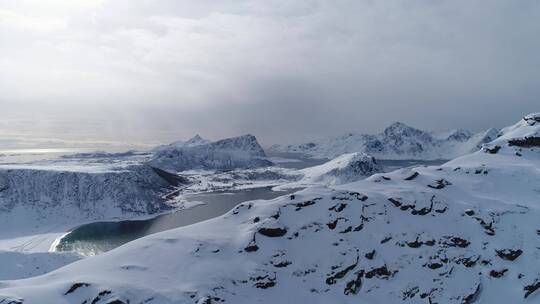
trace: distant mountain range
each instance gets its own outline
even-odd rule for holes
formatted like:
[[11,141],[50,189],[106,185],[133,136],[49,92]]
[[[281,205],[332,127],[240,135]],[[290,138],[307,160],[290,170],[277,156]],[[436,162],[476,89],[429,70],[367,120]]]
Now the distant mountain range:
[[425,131],[411,127],[401,122],[395,122],[386,128],[383,132],[374,135],[368,134],[358,134],[352,133],[299,144],[281,145],[274,145],[268,148],[267,152],[277,152],[300,153],[319,158],[333,158],[346,153],[363,152],[380,159],[423,159],[427,160],[440,159],[450,159],[479,150],[482,144],[492,141],[496,138],[499,130],[493,128],[474,134],[467,130],[459,129],[438,133]]

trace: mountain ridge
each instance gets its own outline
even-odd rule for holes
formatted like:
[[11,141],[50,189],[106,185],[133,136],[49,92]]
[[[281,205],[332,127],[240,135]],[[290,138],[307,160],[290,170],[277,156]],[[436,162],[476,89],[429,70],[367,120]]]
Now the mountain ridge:
[[324,138],[319,140],[299,144],[285,145],[273,145],[268,148],[268,152],[280,152],[301,153],[313,157],[330,159],[345,153],[362,152],[370,154],[379,159],[422,159],[426,160],[443,159],[451,159],[480,149],[481,145],[494,139],[498,130],[491,129],[474,134],[467,130],[457,129],[444,132],[429,132],[418,129],[401,122],[394,122],[377,134],[366,134],[352,133]]

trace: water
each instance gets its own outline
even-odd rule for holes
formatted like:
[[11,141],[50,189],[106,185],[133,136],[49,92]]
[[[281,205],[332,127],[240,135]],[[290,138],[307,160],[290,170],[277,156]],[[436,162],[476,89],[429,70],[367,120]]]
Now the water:
[[[275,164],[280,167],[295,169],[303,169],[309,167],[320,165],[326,162],[330,161],[330,159],[322,158],[308,158],[305,154],[299,153],[289,153],[285,152],[281,153],[278,152],[268,153],[266,154],[270,157],[277,157],[285,159],[291,159],[291,162],[281,161]],[[383,160],[377,159],[377,162],[384,166],[386,172],[393,171],[397,169],[414,166],[434,166],[441,165],[449,160],[440,159],[436,160]]]
[[56,160],[66,155],[71,155],[81,153],[91,153],[103,151],[111,153],[128,151],[131,147],[90,147],[88,148],[36,148],[14,149],[0,149],[0,164],[13,164],[33,162],[53,160]]
[[219,192],[191,195],[185,198],[189,201],[198,201],[206,203],[192,208],[161,215],[154,218],[143,220],[129,220],[113,222],[97,222],[83,225],[73,230],[59,241],[55,251],[74,251],[86,256],[93,255],[108,251],[128,242],[151,234],[200,222],[224,214],[241,202],[259,199],[271,199],[294,192],[299,190],[277,191],[272,191],[270,186],[246,190]]
[[285,152],[281,153],[277,152],[267,153],[267,157],[276,157],[286,159],[291,159],[290,163],[284,160],[277,163],[276,162],[276,166],[285,168],[296,169],[303,169],[309,167],[320,165],[324,163],[329,161],[329,159],[323,158],[324,159],[312,158],[307,158],[304,154],[300,153],[289,153]]
[[410,167],[415,166],[439,166],[449,161],[440,159],[438,160],[376,160],[384,167],[385,171],[390,172],[402,168]]

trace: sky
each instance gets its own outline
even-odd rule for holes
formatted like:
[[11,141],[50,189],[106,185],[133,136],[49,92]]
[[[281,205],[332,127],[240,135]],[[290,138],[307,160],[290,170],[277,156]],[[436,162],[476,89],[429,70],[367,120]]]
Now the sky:
[[188,138],[197,133],[213,140],[252,132],[264,144],[295,142],[348,132],[375,133],[397,120],[419,128],[434,130],[465,128],[473,131],[512,124],[528,112],[540,112],[540,1],[477,1],[473,0],[441,1],[365,1],[361,0],[311,1],[272,0],[268,1],[158,0],[0,0],[0,147],[111,144],[141,144],[150,145]]

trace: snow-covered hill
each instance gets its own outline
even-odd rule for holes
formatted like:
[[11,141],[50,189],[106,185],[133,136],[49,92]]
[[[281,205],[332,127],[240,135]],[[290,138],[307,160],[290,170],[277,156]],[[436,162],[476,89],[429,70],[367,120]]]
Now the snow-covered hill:
[[540,223],[540,113],[527,116],[515,125],[502,131],[502,135],[479,151],[456,159],[441,166],[409,168],[375,175],[365,180],[332,188],[316,187],[270,201],[245,202],[219,218],[149,236],[132,242],[102,255],[76,262],[43,276],[17,281],[4,281],[0,286],[0,299],[7,303],[161,303],[476,303],[537,303],[540,299]]
[[436,159],[451,159],[478,150],[483,143],[489,142],[495,139],[498,131],[494,128],[473,135],[468,131],[461,129],[438,133],[427,132],[396,122],[389,126],[381,133],[376,135],[358,134],[352,133],[340,136],[327,138],[317,141],[295,145],[273,145],[267,151],[275,152],[301,153],[320,158],[334,158],[345,153],[362,152],[372,155],[378,159],[421,159],[425,160]]
[[382,166],[376,162],[375,158],[366,154],[360,153],[348,153],[340,156],[328,162],[321,165],[300,170],[299,172],[305,175],[298,183],[308,185],[312,184],[335,185],[343,184],[357,181],[377,173],[383,172]]
[[196,140],[197,144],[185,145],[187,144],[163,146],[155,152],[149,163],[153,166],[166,170],[181,171],[195,169],[212,169],[227,170],[239,168],[254,168],[272,165],[267,159],[265,153],[253,135],[246,135],[237,137],[224,139],[209,143]]

